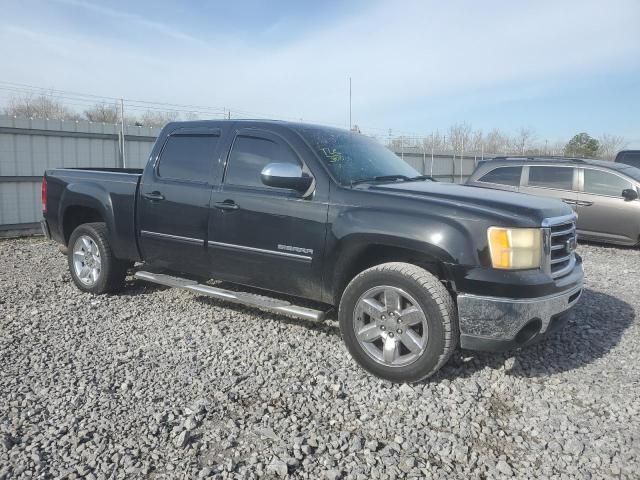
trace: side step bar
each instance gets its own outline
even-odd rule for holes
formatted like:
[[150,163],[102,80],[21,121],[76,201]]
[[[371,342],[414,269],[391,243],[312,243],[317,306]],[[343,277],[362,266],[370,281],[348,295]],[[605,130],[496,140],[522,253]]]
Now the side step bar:
[[196,281],[168,275],[143,271],[138,271],[133,275],[139,279],[175,288],[180,288],[222,300],[296,317],[317,322],[321,321],[325,319],[325,312],[304,307],[294,305],[286,301],[249,293],[232,291],[197,283]]

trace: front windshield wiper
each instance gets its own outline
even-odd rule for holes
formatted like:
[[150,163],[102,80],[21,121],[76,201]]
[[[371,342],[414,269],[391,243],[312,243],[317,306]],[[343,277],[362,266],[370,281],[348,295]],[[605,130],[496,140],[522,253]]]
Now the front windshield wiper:
[[355,185],[362,183],[372,183],[386,181],[395,181],[397,180],[408,181],[411,179],[404,175],[384,175],[382,176],[377,176],[357,179],[350,182],[350,186],[352,187]]
[[350,181],[350,186],[352,187],[355,185],[363,183],[372,183],[386,181],[400,181],[405,182],[416,181],[429,180],[437,183],[436,179],[429,175],[421,175],[412,177],[408,177],[404,175],[385,175],[383,176],[378,176],[358,179]]
[[410,181],[428,180],[432,181],[437,182],[437,180],[433,177],[429,175],[420,175],[418,176],[412,177],[407,180]]

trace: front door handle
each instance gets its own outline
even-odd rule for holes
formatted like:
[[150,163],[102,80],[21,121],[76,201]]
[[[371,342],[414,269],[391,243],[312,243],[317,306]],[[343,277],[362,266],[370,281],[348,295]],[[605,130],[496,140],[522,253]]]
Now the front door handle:
[[157,191],[152,191],[154,192],[147,193],[143,193],[142,195],[145,199],[153,201],[161,201],[165,199],[165,198],[161,193]]
[[562,201],[567,204],[573,205],[577,205],[578,202],[575,200],[574,200],[563,198]]
[[215,207],[221,210],[235,210],[239,209],[239,205],[237,205],[234,201],[230,200],[226,200],[223,202],[217,202],[215,203]]

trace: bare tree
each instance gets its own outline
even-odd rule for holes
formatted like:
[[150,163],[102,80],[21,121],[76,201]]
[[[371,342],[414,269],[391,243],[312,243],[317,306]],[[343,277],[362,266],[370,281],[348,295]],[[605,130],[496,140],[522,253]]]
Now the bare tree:
[[[470,124],[464,122],[452,125],[447,131],[447,135],[443,135],[437,130],[423,137],[403,136],[392,137],[390,131],[387,146],[394,151],[399,152],[414,149],[428,153],[432,151],[439,153],[449,152],[458,155],[463,154],[463,145],[465,154],[476,155],[484,154],[486,158],[497,155],[561,155],[565,154],[566,141],[560,140],[550,142],[546,140],[539,140],[533,128],[520,128],[514,135],[495,128],[486,133],[479,129],[474,131]],[[628,143],[624,137],[615,135],[603,134],[599,139],[600,147],[597,153],[601,158],[613,159],[616,153],[625,147]]]
[[110,104],[100,103],[84,111],[85,116],[90,122],[115,124],[120,122],[120,109],[117,103]]
[[564,153],[564,149],[567,142],[564,140],[560,139],[552,143],[549,147],[550,153],[552,156],[559,155],[563,155]]
[[628,145],[628,141],[624,137],[615,135],[606,134],[602,134],[598,139],[600,146],[598,152],[598,156],[603,159],[609,160],[613,160],[615,157],[617,152],[624,149]]
[[171,121],[175,121],[179,119],[179,113],[175,112],[153,111],[149,110],[142,114],[139,123],[143,126],[158,127],[162,127]]
[[63,120],[79,120],[81,116],[69,109],[60,102],[51,97],[44,94],[36,96],[28,94],[20,97],[14,97],[9,100],[8,105],[4,110],[5,114],[13,116],[32,118],[41,118]]
[[465,144],[465,149],[471,154],[478,154],[484,151],[484,134],[482,130],[477,130],[471,133],[469,144],[468,148]]
[[484,152],[488,154],[507,154],[511,143],[511,139],[506,134],[501,131],[497,129],[492,129],[484,138]]
[[465,145],[469,145],[471,142],[471,126],[466,123],[459,123],[451,126],[448,131],[447,136],[447,141],[448,145],[453,151],[457,153],[461,153]]
[[438,130],[423,138],[422,139],[422,150],[425,152],[442,152],[446,149],[444,138]]
[[388,148],[394,151],[399,152],[403,151],[409,148],[422,148],[422,139],[418,139],[417,137],[413,137],[404,135],[400,135],[391,139]]
[[532,144],[536,137],[535,133],[532,129],[523,127],[519,129],[514,139],[514,145],[515,149],[519,154],[524,155],[532,146]]

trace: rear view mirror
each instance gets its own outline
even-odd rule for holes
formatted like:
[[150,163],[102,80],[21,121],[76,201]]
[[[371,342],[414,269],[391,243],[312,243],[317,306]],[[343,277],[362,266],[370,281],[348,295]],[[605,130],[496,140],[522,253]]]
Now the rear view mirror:
[[624,189],[622,192],[622,196],[626,201],[630,201],[638,199],[638,194],[637,190],[633,189]]
[[304,173],[300,166],[289,163],[271,163],[264,167],[261,173],[262,183],[270,187],[292,189],[302,193],[306,192],[312,184],[312,177]]

